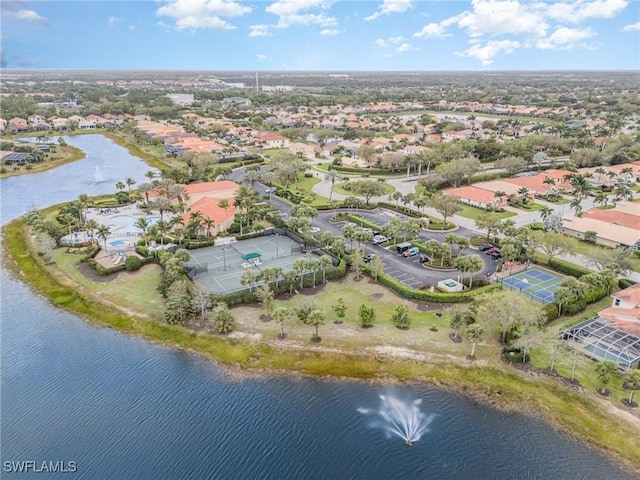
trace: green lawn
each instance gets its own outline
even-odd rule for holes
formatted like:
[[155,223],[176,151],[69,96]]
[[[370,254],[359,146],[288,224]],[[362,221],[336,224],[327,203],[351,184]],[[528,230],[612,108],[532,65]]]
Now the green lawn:
[[542,199],[547,202],[556,205],[560,205],[569,204],[570,202],[570,200],[563,197],[559,197],[558,199],[553,201],[551,200],[549,200],[543,197]]
[[515,207],[527,212],[538,211],[545,207],[544,206],[540,204],[533,202],[535,203],[530,203],[525,206],[521,206]]
[[324,181],[320,178],[314,177],[302,177],[297,184],[290,185],[290,189],[297,193],[303,194],[308,197],[312,197],[314,199],[310,202],[305,202],[312,206],[326,205],[329,201],[329,198],[317,194],[313,192],[313,186]]
[[[337,193],[348,196],[356,196],[360,197],[361,196],[353,192],[348,191],[343,188],[346,182],[336,183],[334,186],[334,193]],[[392,185],[384,183],[384,192],[381,196],[387,196],[393,193],[396,189]]]
[[[574,243],[576,243],[576,247],[572,253],[582,255],[588,258],[592,258],[593,252],[604,249],[610,252],[611,248],[604,246],[583,241],[579,240]],[[640,259],[636,256],[631,256],[631,262],[633,266],[633,270],[640,273]]]
[[[487,213],[487,211],[482,209],[467,205],[461,204],[462,209],[456,214],[471,219],[476,219],[482,215]],[[513,212],[507,211],[502,212],[497,212],[500,219],[501,218],[508,218],[517,215]]]
[[157,290],[160,281],[161,267],[154,264],[145,265],[138,272],[129,272],[123,271],[105,278],[106,281],[93,281],[79,271],[78,266],[81,255],[66,253],[66,249],[61,248],[54,251],[54,259],[58,268],[75,282],[94,292],[102,298],[120,305],[126,305],[136,311],[144,312],[155,318],[162,318],[162,314],[164,302],[160,294]]

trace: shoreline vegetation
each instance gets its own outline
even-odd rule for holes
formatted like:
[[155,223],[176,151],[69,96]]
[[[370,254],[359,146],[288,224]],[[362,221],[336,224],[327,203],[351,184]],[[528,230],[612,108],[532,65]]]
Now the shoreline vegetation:
[[620,463],[622,467],[631,472],[640,473],[640,423],[636,417],[599,398],[593,393],[581,392],[547,376],[519,370],[500,363],[485,366],[481,362],[469,363],[464,357],[456,358],[451,355],[435,355],[427,361],[369,353],[365,348],[355,352],[337,348],[310,348],[308,344],[284,344],[275,338],[255,340],[219,336],[165,323],[141,312],[130,310],[125,305],[116,305],[89,287],[79,284],[54,265],[47,265],[33,248],[31,234],[25,218],[21,217],[3,227],[3,262],[13,275],[55,305],[81,317],[93,325],[116,329],[123,333],[138,336],[150,341],[198,354],[213,360],[231,376],[252,377],[266,371],[273,374],[380,383],[421,384],[460,393],[477,401],[505,411],[535,415],[577,440],[589,444]]
[[17,171],[9,167],[4,167],[8,170],[4,173],[0,173],[0,179],[9,177],[39,173],[47,171],[75,161],[82,160],[87,155],[80,149],[71,145],[62,146],[58,145],[56,148],[60,150],[63,154],[62,158],[32,164],[30,169],[25,168],[25,166],[21,166]]

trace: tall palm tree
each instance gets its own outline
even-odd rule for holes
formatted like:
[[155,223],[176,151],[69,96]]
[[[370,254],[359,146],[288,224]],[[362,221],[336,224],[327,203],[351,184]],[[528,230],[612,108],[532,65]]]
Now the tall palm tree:
[[125,179],[125,182],[128,188],[128,192],[131,193],[131,186],[132,186],[137,183],[136,182],[133,178],[129,177]]
[[85,229],[89,232],[89,236],[93,241],[93,236],[94,231],[98,228],[98,224],[96,220],[92,219],[88,219],[85,225]]
[[602,176],[606,174],[606,172],[604,168],[603,167],[599,167],[594,170],[594,173],[598,174],[597,175],[597,182],[600,186],[602,183]]
[[104,242],[104,247],[106,250],[107,246],[106,241],[109,236],[110,236],[111,232],[110,228],[107,226],[102,224],[97,226],[97,236],[103,240]]
[[570,208],[574,209],[575,210],[575,214],[577,217],[579,213],[582,209],[581,202],[582,198],[580,196],[576,196],[570,203]]
[[156,173],[150,170],[144,174],[145,177],[149,179],[149,183],[154,184],[155,184],[155,180],[157,176],[157,174]]
[[149,193],[151,193],[154,189],[155,188],[153,184],[149,183],[142,183],[138,188],[138,192],[142,195],[144,195],[146,205],[147,204],[149,204]]
[[215,225],[215,221],[209,217],[208,216],[204,218],[203,222],[206,228],[206,231],[207,237],[211,237],[211,230]]
[[331,169],[333,170],[329,170],[325,177],[325,179],[331,183],[330,195],[329,200],[331,203],[334,186],[340,177],[339,173],[335,170]]
[[126,187],[124,183],[120,181],[118,181],[115,185],[115,187],[118,192],[123,191]]
[[554,211],[555,210],[545,204],[539,211],[540,216],[543,221],[545,221]]
[[147,233],[151,225],[150,221],[146,218],[142,217],[139,217],[133,224],[134,227],[139,228],[142,232],[143,238],[145,241],[145,245],[147,241]]
[[158,197],[151,204],[153,208],[159,211],[161,220],[165,219],[163,218],[164,212],[170,211],[174,210],[170,200],[166,198],[162,197]]
[[224,209],[225,213],[225,217],[227,216],[227,212],[229,207],[229,200],[227,199],[221,199],[220,201],[219,199],[218,206],[223,209]]

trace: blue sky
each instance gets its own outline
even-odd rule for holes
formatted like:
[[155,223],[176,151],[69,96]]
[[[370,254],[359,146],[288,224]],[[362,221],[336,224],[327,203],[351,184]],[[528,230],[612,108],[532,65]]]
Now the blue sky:
[[542,70],[575,69],[581,70],[640,69],[640,0],[478,0],[466,1],[374,0],[345,1],[337,0],[163,0],[113,1],[1,0],[2,66],[6,68],[263,70],[363,70],[368,71],[403,70]]

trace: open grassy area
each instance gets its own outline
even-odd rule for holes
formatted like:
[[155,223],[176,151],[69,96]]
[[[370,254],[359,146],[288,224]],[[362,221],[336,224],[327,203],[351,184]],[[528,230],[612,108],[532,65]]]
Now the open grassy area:
[[161,319],[164,302],[157,289],[160,280],[161,270],[160,266],[153,264],[146,265],[136,272],[123,271],[111,276],[102,278],[98,281],[92,280],[82,273],[79,268],[80,255],[67,253],[63,247],[54,251],[53,257],[58,268],[73,281],[87,290],[102,297],[115,304],[122,304],[136,311],[143,312],[153,318]]
[[[344,182],[334,184],[334,193],[337,193],[348,196],[353,196],[362,197],[354,192],[343,189],[346,182]],[[393,193],[396,189],[392,185],[384,183],[384,192],[379,196],[387,196]],[[356,181],[358,180],[354,180],[354,182]]]
[[525,204],[527,205],[523,205],[516,207],[526,212],[538,211],[545,207],[544,206],[540,204],[533,202],[529,203]]
[[[582,255],[588,258],[592,258],[594,252],[605,250],[605,251],[609,251],[613,250],[609,247],[580,240],[575,242],[575,247],[572,252],[574,254]],[[631,258],[631,262],[634,272],[640,272],[640,258],[632,255]]]
[[3,166],[3,168],[7,170],[3,173],[0,173],[0,178],[41,172],[56,168],[67,163],[70,163],[86,157],[83,151],[73,146],[69,145],[64,146],[56,145],[55,152],[48,153],[45,161],[31,164],[29,169],[25,166],[19,166],[15,167],[11,166]]
[[[320,327],[321,344],[309,343],[313,328],[289,319],[285,330],[291,335],[284,341],[274,340],[279,327],[275,321],[264,322],[259,318],[260,310],[255,306],[243,306],[232,309],[239,322],[237,336],[221,337],[204,330],[198,332],[152,319],[144,311],[139,312],[126,302],[129,294],[123,293],[121,298],[125,308],[133,310],[129,315],[110,306],[89,281],[82,290],[72,279],[54,267],[45,266],[40,257],[25,249],[25,219],[18,219],[4,228],[3,257],[8,268],[57,306],[73,312],[93,322],[213,358],[222,365],[235,366],[262,376],[265,369],[277,372],[290,372],[321,377],[331,376],[383,381],[418,382],[445,388],[452,388],[499,408],[537,414],[576,438],[587,441],[639,471],[640,467],[640,436],[636,425],[611,413],[615,404],[601,399],[589,388],[581,391],[543,375],[524,374],[502,363],[497,355],[501,347],[497,342],[497,332],[487,331],[486,339],[476,350],[477,362],[468,362],[464,356],[471,350],[468,343],[455,344],[448,339],[447,317],[438,318],[434,315],[438,310],[423,311],[426,305],[402,299],[369,279],[355,281],[349,277],[338,283],[329,283],[321,289],[305,289],[289,300],[279,299],[277,303],[292,307],[312,301],[327,314],[327,323]],[[398,330],[389,323],[392,308],[401,301],[409,306],[413,323],[409,330]],[[363,330],[357,325],[356,312],[362,302],[375,306],[377,318],[373,328]],[[349,306],[344,324],[335,326],[330,306],[341,296]],[[587,386],[590,373],[587,363],[577,367]],[[74,260],[60,253],[60,261],[69,267]],[[123,275],[123,281],[130,280],[130,286],[139,283]],[[436,333],[429,329],[434,325],[439,326]]]
[[[464,217],[472,219],[476,219],[483,215],[487,213],[487,211],[482,209],[467,205],[461,204],[461,210],[456,214]],[[501,218],[508,218],[517,215],[513,212],[509,211],[504,211],[502,212],[497,212],[500,219]]]

